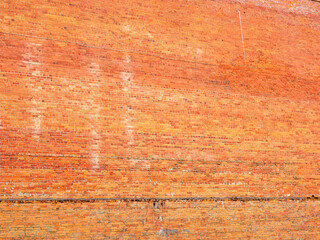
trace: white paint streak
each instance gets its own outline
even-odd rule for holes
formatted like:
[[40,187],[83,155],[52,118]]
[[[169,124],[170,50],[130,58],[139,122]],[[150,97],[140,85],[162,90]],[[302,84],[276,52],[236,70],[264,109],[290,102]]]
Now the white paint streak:
[[97,100],[99,97],[99,92],[101,85],[99,79],[101,75],[100,72],[100,65],[95,63],[91,63],[88,69],[90,75],[94,77],[93,82],[89,84],[91,94],[87,100],[87,104],[86,109],[90,112],[89,117],[90,115],[90,123],[89,123],[91,138],[91,161],[93,169],[99,169],[100,155],[101,138],[99,133],[100,127],[100,113],[102,108],[100,104]]
[[130,32],[131,30],[131,26],[129,25],[125,25],[124,28],[125,31]]
[[238,10],[239,14],[240,25],[242,40],[243,51],[245,66],[246,64],[245,49],[244,42],[243,32],[241,18],[240,10]]
[[203,50],[199,48],[197,48],[196,52],[199,57],[201,57],[203,53]]
[[[133,111],[130,106],[126,105],[125,108],[124,121],[126,133],[128,140],[127,144],[130,145],[134,145],[134,128],[132,124],[133,120],[132,114],[133,116]],[[133,81],[132,83],[133,78],[133,74],[128,72],[122,72],[121,74],[122,84],[123,88],[122,88],[125,93],[128,104],[130,104],[130,98],[129,94],[132,90],[133,86]],[[127,63],[131,62],[130,61],[130,59],[126,59],[128,60]]]
[[31,109],[32,116],[33,128],[33,134],[36,139],[39,139],[39,136],[41,132],[41,128],[42,118],[41,111],[37,108],[38,102],[36,100],[32,99],[32,103],[33,107]]
[[121,77],[123,84],[123,91],[127,92],[132,89],[132,84],[133,74],[128,72],[121,72]]
[[[126,59],[123,61],[126,63],[130,63],[131,61],[129,56],[127,55],[126,54]],[[129,67],[130,69],[132,68],[130,67]]]
[[[33,82],[31,77],[28,78],[29,82],[28,81],[27,85],[30,89],[31,95],[33,95],[32,102],[31,100],[32,106],[30,111],[32,115],[33,131],[33,137],[38,141],[41,133],[42,123],[42,112],[40,108],[39,108],[41,100],[41,99],[36,100],[42,88],[35,83]],[[41,74],[41,67],[42,63],[41,58],[42,58],[41,53],[41,44],[32,43],[28,43],[26,48],[28,51],[24,54],[22,55],[25,60],[21,62],[23,62],[26,66],[29,73],[30,72],[32,76],[40,76]],[[38,56],[37,57],[36,52],[38,52]]]
[[127,155],[130,156],[130,147],[134,145],[135,144],[134,133],[135,130],[133,125],[134,119],[134,111],[131,106],[130,103],[134,100],[130,96],[130,94],[134,89],[136,87],[134,83],[134,76],[132,72],[131,65],[131,61],[130,56],[126,55],[126,56],[123,62],[124,64],[124,72],[121,72],[122,87],[123,93],[124,91],[125,101],[126,103],[124,107],[125,109],[123,123],[124,121],[125,130],[127,138]]
[[91,145],[91,156],[92,166],[94,169],[98,169],[99,167],[100,149],[100,137],[96,131],[95,131],[93,127],[91,131],[91,135],[93,139],[93,143]]
[[125,125],[126,132],[128,139],[128,140],[127,144],[131,146],[132,145],[134,145],[134,128],[132,124],[131,124],[133,120],[133,119],[130,114],[132,113],[132,110],[131,109],[127,109],[127,111],[126,116],[124,121]]

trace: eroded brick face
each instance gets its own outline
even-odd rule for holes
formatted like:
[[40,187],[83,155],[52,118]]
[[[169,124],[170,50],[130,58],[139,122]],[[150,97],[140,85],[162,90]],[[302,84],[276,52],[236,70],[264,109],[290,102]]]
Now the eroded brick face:
[[[120,203],[105,203],[97,202],[88,204],[68,203],[41,203],[20,205],[8,204],[2,204],[0,209],[2,226],[0,237],[6,239],[23,239],[27,238],[56,239],[66,238],[71,239],[180,239],[244,239],[248,238],[273,239],[317,239],[319,231],[318,219],[319,207],[318,201],[293,201],[289,202],[279,201],[273,202],[248,202],[244,203],[238,202],[199,202],[167,203],[159,209],[148,203],[136,203],[132,204]],[[15,236],[13,238],[7,236]]]
[[44,0],[14,1],[4,0],[0,2],[0,233],[2,239],[225,239],[317,239],[320,234],[319,221],[320,115],[320,2],[307,0],[277,1],[185,1],[135,1],[80,1]]

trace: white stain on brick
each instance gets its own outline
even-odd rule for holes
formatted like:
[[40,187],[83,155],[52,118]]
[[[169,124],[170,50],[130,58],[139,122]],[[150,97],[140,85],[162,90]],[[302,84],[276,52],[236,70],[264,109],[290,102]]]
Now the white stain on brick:
[[203,51],[202,49],[198,48],[196,49],[196,53],[198,57],[202,57]]
[[100,149],[101,144],[100,127],[100,114],[102,107],[99,101],[101,83],[100,82],[100,78],[101,74],[100,65],[96,63],[91,63],[88,69],[89,73],[93,78],[88,85],[91,93],[88,98],[86,102],[86,109],[91,113],[89,114],[90,120],[89,125],[90,129],[91,141],[90,147],[91,147],[91,163],[94,170],[99,168],[100,157],[101,147]]
[[[26,64],[28,70],[32,69],[36,66],[40,66],[41,64],[39,62],[33,61],[21,61],[25,64]],[[25,54],[22,56],[27,57],[35,57],[29,54]]]
[[132,89],[132,84],[133,74],[128,72],[121,72],[121,77],[123,85],[123,91],[127,92]]
[[131,30],[131,26],[129,25],[125,25],[124,28],[125,31],[130,32]]
[[[124,93],[125,99],[123,122],[124,122],[125,130],[127,138],[127,142],[128,152],[130,148],[130,147],[134,145],[135,144],[134,133],[134,128],[133,124],[134,120],[134,111],[132,108],[131,104],[133,99],[130,95],[133,91],[135,87],[134,80],[134,76],[132,72],[130,55],[129,57],[128,54],[123,61],[124,65],[124,70],[121,74],[122,85],[122,89]],[[129,151],[126,155],[130,155]]]
[[[126,56],[126,57],[124,61],[126,63],[130,63],[131,61],[130,57],[127,55]],[[130,65],[129,68],[131,69]]]
[[[125,111],[124,117],[124,121],[126,132],[127,137],[128,139],[128,145],[133,145],[134,143],[134,128],[132,124],[133,120],[133,111],[131,107],[127,105],[125,107],[124,105]],[[129,95],[132,90],[133,86],[133,81],[132,83],[133,78],[133,74],[131,73],[126,72],[122,72],[121,75],[123,90],[125,93],[127,104],[130,104],[130,95]]]
[[41,72],[39,71],[34,71],[30,74],[32,74],[32,76],[40,76],[41,74]]
[[99,167],[100,155],[101,147],[100,149],[101,144],[100,127],[100,115],[101,107],[99,104],[95,103],[93,99],[89,99],[86,101],[86,105],[85,107],[89,113],[90,111],[89,118],[90,138],[90,151],[92,168],[94,169],[98,169]]
[[39,139],[39,136],[41,132],[41,128],[42,118],[41,111],[38,107],[38,102],[36,100],[32,99],[32,106],[31,110],[33,126],[33,134],[34,138]]
[[131,109],[127,109],[124,120],[126,133],[128,139],[127,144],[130,146],[134,145],[134,128],[132,124],[133,118],[131,116],[132,111]]
[[[25,59],[21,62],[23,62],[27,69],[27,71],[32,77],[28,77],[28,81],[27,86],[30,90],[30,94],[32,95],[31,105],[31,109],[30,111],[32,116],[32,120],[33,136],[38,141],[41,133],[42,123],[42,112],[40,106],[41,99],[37,99],[40,94],[41,88],[34,80],[33,77],[37,77],[41,76],[42,57],[42,53],[41,44],[31,43],[27,43],[26,49],[26,53],[21,56]],[[35,53],[38,52],[38,54]]]
[[148,28],[144,26],[132,25],[131,25],[126,24],[122,26],[122,30],[126,33],[124,34],[130,35],[136,37],[141,37],[151,39],[155,38],[154,37],[151,33]]
[[[100,137],[98,133],[94,130],[91,130],[91,135],[93,139],[93,143],[91,145],[91,158],[92,166],[94,169],[98,169],[99,167],[100,149]],[[92,129],[94,129],[93,127]]]

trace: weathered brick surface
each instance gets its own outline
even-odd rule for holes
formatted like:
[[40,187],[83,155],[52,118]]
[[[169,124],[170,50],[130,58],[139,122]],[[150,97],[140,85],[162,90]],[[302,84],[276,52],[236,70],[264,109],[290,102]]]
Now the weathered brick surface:
[[275,201],[275,202],[180,202],[174,203],[168,202],[160,209],[148,203],[91,203],[87,204],[71,203],[43,203],[18,205],[14,204],[1,204],[0,211],[0,219],[2,224],[0,228],[0,236],[9,239],[33,239],[37,238],[46,239],[142,239],[234,239],[256,238],[267,239],[318,239],[320,228],[318,222],[320,212],[319,203],[314,201],[302,202],[298,201],[288,202]]
[[[278,197],[319,195],[320,143],[320,3],[305,0],[285,1],[135,1],[41,1],[36,0],[16,1],[2,0],[0,7],[0,198],[66,198],[129,197]],[[143,238],[147,239],[168,237],[189,239],[242,238],[315,239],[319,231],[319,201],[313,200],[302,202],[263,202],[229,203],[201,202],[197,206],[187,202],[167,203],[158,209],[150,203],[125,204],[101,203],[0,203],[0,238]],[[242,43],[238,9],[241,14],[246,60],[245,64]],[[157,214],[165,215],[168,220],[157,223]],[[98,222],[108,216],[105,207],[114,218],[105,222]],[[129,218],[139,219],[125,225]],[[235,219],[226,217],[236,215]]]

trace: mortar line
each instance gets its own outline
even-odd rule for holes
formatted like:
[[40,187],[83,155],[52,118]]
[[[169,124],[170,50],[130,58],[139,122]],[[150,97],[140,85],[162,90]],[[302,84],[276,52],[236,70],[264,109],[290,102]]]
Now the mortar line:
[[318,201],[320,198],[313,195],[310,197],[188,197],[166,198],[158,198],[154,197],[144,198],[10,198],[0,199],[0,204],[1,202],[22,203],[47,202],[57,202],[61,203],[68,202],[153,202],[153,203],[157,202],[161,203],[168,202],[198,202],[211,201],[215,202],[228,201],[238,201],[242,202],[255,201],[263,202],[270,201]]
[[[291,164],[305,163],[305,161],[282,162],[268,162],[260,161],[262,162],[244,161],[220,160],[212,159],[196,159],[174,158],[164,158],[166,157],[160,158],[148,157],[128,156],[101,156],[101,158],[106,159],[131,159],[133,158],[137,160],[150,160],[157,161],[161,160],[176,161],[187,161],[208,162],[218,162],[239,163],[246,163],[255,164],[259,163],[264,164]],[[61,155],[39,154],[10,154],[2,153],[0,156],[10,156],[14,157],[19,156],[24,157],[28,157],[59,158],[82,158],[86,159],[91,157],[90,156],[82,155]]]

